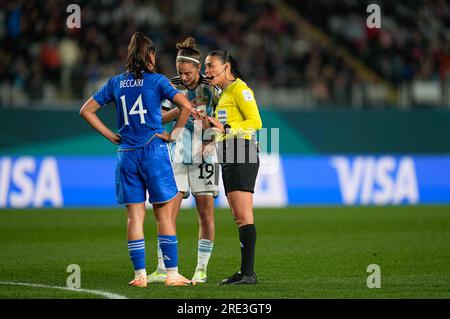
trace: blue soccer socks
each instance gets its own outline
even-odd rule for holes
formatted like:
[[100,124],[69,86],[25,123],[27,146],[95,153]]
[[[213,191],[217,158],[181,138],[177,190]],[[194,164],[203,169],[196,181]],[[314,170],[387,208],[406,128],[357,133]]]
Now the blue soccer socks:
[[158,235],[158,244],[161,249],[164,262],[167,272],[174,271],[178,272],[178,244],[176,235]]
[[134,269],[136,273],[136,277],[146,275],[145,270],[145,243],[144,239],[140,239],[138,240],[134,240],[128,241],[128,248],[130,256]]

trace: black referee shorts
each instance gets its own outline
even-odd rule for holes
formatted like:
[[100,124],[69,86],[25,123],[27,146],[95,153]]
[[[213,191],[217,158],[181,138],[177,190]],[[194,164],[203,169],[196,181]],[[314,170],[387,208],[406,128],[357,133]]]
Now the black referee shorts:
[[245,191],[253,193],[260,163],[259,159],[257,146],[253,141],[245,139],[236,138],[234,139],[229,139],[219,144],[218,153],[219,159],[222,169],[222,177],[225,191],[225,195],[233,191]]

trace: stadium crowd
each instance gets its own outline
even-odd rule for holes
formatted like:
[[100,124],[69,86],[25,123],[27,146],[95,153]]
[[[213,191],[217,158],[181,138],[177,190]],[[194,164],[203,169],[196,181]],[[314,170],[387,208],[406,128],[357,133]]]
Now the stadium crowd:
[[[446,79],[450,73],[450,3],[444,0],[372,1],[341,0],[306,0],[296,9],[312,23],[320,27],[331,35],[367,64],[372,66],[382,77],[395,84],[416,79],[425,80],[431,80]],[[369,3],[378,3],[381,9],[381,28],[368,28],[365,22],[370,13],[365,12]],[[319,16],[317,13],[317,7],[321,8]],[[294,5],[295,1],[289,1]]]
[[[311,35],[308,30],[283,14],[277,1],[252,0],[248,1],[229,0],[224,2],[193,0],[188,3],[182,0],[146,1],[116,0],[78,1],[81,11],[81,29],[66,28],[66,20],[70,13],[66,12],[67,2],[59,0],[43,1],[12,1],[0,0],[4,10],[0,11],[0,42],[0,64],[1,92],[14,90],[29,99],[39,99],[48,95],[71,98],[83,98],[93,92],[92,86],[121,69],[126,53],[126,44],[134,31],[141,30],[153,39],[157,48],[159,72],[172,76],[176,74],[173,65],[176,42],[190,35],[197,39],[204,54],[214,48],[226,48],[236,56],[247,81],[253,85],[275,88],[290,88],[305,87],[319,102],[340,101],[346,103],[353,84],[367,81],[353,67]],[[446,81],[450,70],[449,28],[450,6],[445,0],[428,1],[418,0],[413,6],[411,1],[378,1],[382,9],[382,29],[368,29],[365,24],[367,3],[353,0],[306,0],[301,2],[285,1],[284,5],[298,10],[298,14],[370,68],[384,80],[394,85],[417,79]],[[0,105],[11,102],[0,100]]]

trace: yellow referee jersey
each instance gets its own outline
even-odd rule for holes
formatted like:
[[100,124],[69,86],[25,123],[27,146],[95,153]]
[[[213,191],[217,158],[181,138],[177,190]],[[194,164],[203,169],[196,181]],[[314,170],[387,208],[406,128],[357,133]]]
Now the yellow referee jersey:
[[225,139],[237,137],[251,140],[253,134],[258,130],[262,128],[262,123],[257,104],[254,97],[253,91],[249,88],[245,82],[238,78],[234,82],[228,85],[223,91],[219,99],[215,112],[215,118],[219,120],[223,125],[228,124],[230,127],[228,134],[221,134],[216,136],[216,141],[220,141]]

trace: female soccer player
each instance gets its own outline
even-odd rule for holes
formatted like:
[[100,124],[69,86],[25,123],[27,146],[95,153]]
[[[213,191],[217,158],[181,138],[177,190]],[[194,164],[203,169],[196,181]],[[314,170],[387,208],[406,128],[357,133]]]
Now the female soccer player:
[[[116,197],[119,203],[125,205],[128,216],[127,232],[129,253],[135,270],[135,278],[128,285],[146,288],[145,246],[143,224],[144,226],[146,193],[148,191],[149,201],[153,206],[158,228],[158,241],[162,251],[167,272],[166,286],[179,286],[193,284],[178,273],[178,251],[175,222],[171,216],[175,197],[178,193],[171,165],[166,141],[174,141],[179,130],[174,130],[172,135],[163,132],[162,123],[161,102],[166,99],[173,101],[181,110],[175,128],[183,128],[191,112],[191,106],[188,100],[172,86],[166,77],[155,72],[155,48],[152,41],[140,32],[136,32],[129,43],[126,65],[126,72],[113,77],[83,105],[79,113],[91,126],[113,143],[119,145],[116,172]],[[97,109],[113,101],[116,105],[119,134],[113,133],[96,115]]]
[[[218,132],[215,140],[219,150],[219,159],[222,169],[222,175],[225,191],[230,208],[239,230],[239,235],[241,247],[241,266],[239,271],[233,275],[223,280],[218,284],[255,284],[257,280],[254,270],[254,263],[256,235],[253,212],[253,196],[255,183],[259,167],[258,147],[256,141],[255,132],[261,128],[262,124],[258,109],[253,92],[242,79],[237,61],[226,50],[216,50],[209,53],[205,62],[206,68],[205,72],[210,81],[210,86],[217,85],[223,89],[215,111],[215,117],[209,117],[210,122]],[[211,143],[205,147],[204,153],[209,153],[215,145]]]
[[[214,199],[218,194],[218,168],[217,159],[214,155],[211,162],[202,161],[201,142],[197,144],[200,157],[196,157],[197,151],[193,148],[197,145],[192,139],[201,137],[194,137],[195,117],[190,117],[180,138],[175,142],[171,144],[171,154],[175,177],[179,193],[175,199],[173,214],[175,220],[179,212],[182,200],[192,193],[195,199],[198,213],[199,228],[197,266],[192,281],[199,283],[205,283],[207,279],[207,267],[212,251],[215,232],[214,215]],[[178,50],[176,61],[176,68],[178,75],[171,79],[171,83],[190,100],[194,107],[204,115],[205,125],[209,126],[207,116],[213,116],[216,97],[216,91],[201,73],[201,54],[196,45],[196,40],[190,37],[175,45]],[[148,276],[148,282],[160,282],[166,279],[166,271],[161,251],[158,246],[158,268]],[[177,117],[180,111],[170,103],[163,104],[163,124]]]

